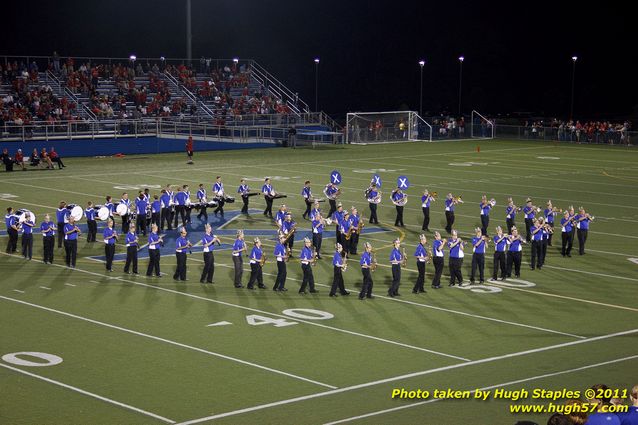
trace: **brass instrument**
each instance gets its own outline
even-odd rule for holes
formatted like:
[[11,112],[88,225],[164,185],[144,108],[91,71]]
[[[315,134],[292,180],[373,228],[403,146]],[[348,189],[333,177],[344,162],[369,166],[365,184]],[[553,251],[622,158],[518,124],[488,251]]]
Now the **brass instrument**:
[[462,201],[462,196],[460,195],[457,197],[453,197],[454,202],[457,203],[464,203],[463,199]]
[[296,230],[297,224],[295,223],[290,230],[285,236],[285,238],[283,242],[283,244],[286,244],[290,238],[295,232]]
[[407,267],[407,254],[405,248],[402,248],[402,259],[401,266],[403,267]]
[[347,259],[348,261],[347,257],[344,257],[344,260],[342,268],[342,272],[345,272],[347,269],[348,264]]
[[286,249],[284,259],[285,262],[288,262],[290,258],[291,253],[291,249],[288,247],[286,247]]
[[355,231],[356,233],[356,234],[360,235],[363,228],[365,224],[363,221],[363,216],[362,214],[359,218],[359,222]]
[[430,194],[433,199],[437,199],[438,197],[438,193],[439,192],[435,191]]
[[431,248],[428,246],[426,246],[426,254],[427,252],[426,259],[426,264],[430,264],[432,260],[433,256],[433,252]]
[[377,269],[378,265],[378,264],[375,251],[373,249],[372,254],[372,259],[370,267],[370,270],[373,272]]
[[265,257],[267,256],[262,253],[262,256],[260,260],[259,259],[259,263],[260,267],[263,267],[266,262],[267,258]]
[[309,265],[314,266],[317,264],[318,258],[318,256],[315,248],[313,245],[312,250],[312,258]]

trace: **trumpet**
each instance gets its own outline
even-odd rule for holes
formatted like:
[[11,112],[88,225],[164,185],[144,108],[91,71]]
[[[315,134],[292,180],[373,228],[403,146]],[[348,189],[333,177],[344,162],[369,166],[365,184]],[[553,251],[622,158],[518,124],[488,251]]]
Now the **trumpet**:
[[459,203],[464,203],[463,199],[462,201],[462,196],[460,195],[457,197],[453,197],[454,202]]

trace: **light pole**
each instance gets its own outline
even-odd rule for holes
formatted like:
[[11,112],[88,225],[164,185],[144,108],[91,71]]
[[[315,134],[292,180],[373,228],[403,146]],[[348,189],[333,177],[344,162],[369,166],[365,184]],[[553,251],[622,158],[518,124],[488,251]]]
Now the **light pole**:
[[421,59],[418,63],[420,67],[420,102],[419,115],[422,116],[423,114],[422,110],[423,104],[423,71],[425,63],[425,61]]
[[571,105],[569,109],[569,119],[572,120],[574,119],[574,82],[576,79],[576,61],[578,60],[578,56],[572,56],[572,98]]
[[318,94],[319,74],[319,68],[320,58],[316,57],[314,60],[315,66],[315,112],[319,111],[318,110]]
[[464,60],[464,56],[461,56],[458,58],[459,62],[460,69],[459,76],[459,92],[458,99],[459,97],[458,104],[458,113],[459,117],[461,114],[462,94],[462,67]]

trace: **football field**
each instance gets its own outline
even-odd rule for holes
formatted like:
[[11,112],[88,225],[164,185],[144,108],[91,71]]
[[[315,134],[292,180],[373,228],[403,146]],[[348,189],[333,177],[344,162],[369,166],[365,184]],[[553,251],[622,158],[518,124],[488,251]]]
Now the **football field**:
[[[176,262],[171,232],[161,258],[162,278],[146,278],[148,251],[140,250],[140,275],[123,274],[125,246],[119,239],[113,273],[105,273],[100,229],[97,243],[87,243],[85,232],[79,239],[77,268],[64,267],[64,249],[55,248],[54,265],[43,264],[41,235],[34,234],[34,260],[4,253],[8,236],[2,227],[0,263],[0,424],[151,424],[155,423],[214,424],[511,424],[524,419],[545,423],[551,413],[511,414],[510,405],[535,403],[546,407],[548,400],[474,399],[433,398],[434,390],[583,390],[599,382],[620,390],[638,384],[638,151],[632,148],[499,140],[293,148],[196,152],[193,165],[187,165],[185,154],[130,156],[122,158],[65,158],[66,170],[0,173],[0,206],[34,211],[38,227],[45,213],[54,214],[60,200],[85,206],[88,200],[101,204],[107,194],[118,200],[125,190],[133,197],[147,186],[154,195],[167,185],[189,184],[193,199],[200,182],[209,192],[216,176],[221,174],[228,194],[234,194],[241,178],[258,191],[267,175],[299,224],[284,294],[271,290],[278,269],[272,257],[277,227],[263,215],[264,197],[250,197],[250,215],[238,214],[242,201],[226,205],[225,219],[215,217],[209,208],[209,220],[223,244],[215,251],[214,285],[198,283],[203,265],[201,247],[188,256],[188,282],[173,281]],[[559,226],[543,270],[529,270],[530,246],[524,245],[521,278],[491,282],[493,244],[486,255],[486,284],[469,285],[471,249],[463,263],[464,287],[448,287],[447,253],[442,290],[430,289],[433,265],[426,266],[426,293],[412,294],[417,272],[413,255],[421,229],[422,215],[420,197],[425,187],[440,194],[431,208],[431,229],[445,233],[444,198],[449,191],[465,201],[457,206],[455,227],[466,241],[480,224],[479,203],[483,194],[498,201],[491,214],[490,235],[496,225],[506,226],[504,208],[509,195],[521,207],[528,196],[541,208],[550,198],[558,208],[584,206],[595,218],[590,228],[586,255],[579,256],[577,240],[571,258],[561,257]],[[355,255],[343,277],[351,296],[327,297],[332,278],[333,237],[324,236],[323,257],[313,269],[319,294],[297,294],[302,274],[297,255],[311,224],[300,217],[305,207],[300,191],[308,179],[317,197],[335,169],[343,175],[341,202],[362,212],[366,223],[358,249],[367,241],[373,245],[380,266],[373,274],[375,299],[357,300],[363,277]],[[233,288],[233,265],[229,249],[237,229],[245,229],[249,248],[254,235],[263,239],[268,260],[264,267],[265,291]],[[392,239],[401,238],[410,258],[402,276],[399,298],[386,296],[392,279],[389,258]],[[410,178],[404,228],[394,228],[395,210],[388,198],[400,174]],[[370,213],[363,193],[374,173],[383,180],[378,226],[366,224]],[[430,391],[425,399],[392,399],[393,389]],[[198,243],[204,227],[194,210],[188,236]],[[245,260],[244,287],[251,270]],[[516,225],[525,229],[521,214]],[[425,233],[431,246],[433,233]]]

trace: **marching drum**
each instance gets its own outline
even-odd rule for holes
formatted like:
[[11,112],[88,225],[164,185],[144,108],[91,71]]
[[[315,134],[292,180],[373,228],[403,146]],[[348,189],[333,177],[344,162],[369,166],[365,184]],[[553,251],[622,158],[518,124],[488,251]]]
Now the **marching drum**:
[[108,220],[109,216],[110,216],[110,212],[108,208],[104,206],[103,206],[98,209],[97,215],[100,220],[104,221]]
[[235,202],[235,198],[230,196],[225,196],[224,199],[225,202],[228,203],[233,203]]
[[116,208],[116,211],[118,215],[123,216],[129,214],[130,210],[128,206],[127,205],[123,203],[119,203]]
[[18,222],[23,224],[26,220],[26,214],[24,213],[30,213],[31,217],[32,220],[35,225],[36,221],[36,217],[34,213],[26,209],[18,209],[15,215],[18,217]]
[[82,219],[84,212],[82,208],[82,207],[75,205],[71,210],[70,215],[76,222]]

